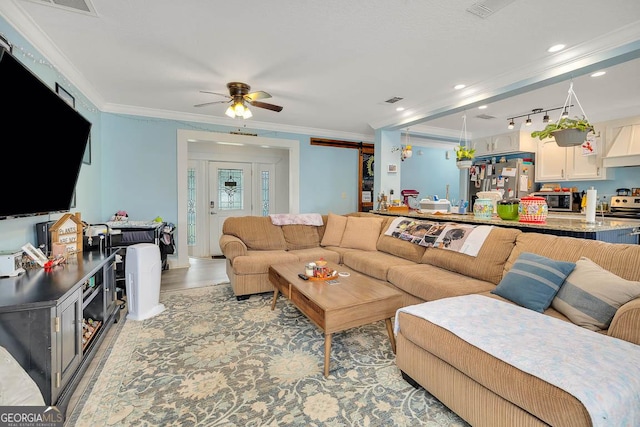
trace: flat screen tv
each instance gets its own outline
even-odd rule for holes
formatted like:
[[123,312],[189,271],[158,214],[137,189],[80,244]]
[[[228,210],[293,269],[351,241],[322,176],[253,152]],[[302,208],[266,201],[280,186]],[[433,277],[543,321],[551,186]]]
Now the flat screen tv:
[[75,194],[75,189],[92,124],[5,49],[0,48],[0,101],[2,105],[0,137],[3,153],[3,164],[0,168],[0,182],[4,183],[5,195],[0,202],[0,219],[69,211]]

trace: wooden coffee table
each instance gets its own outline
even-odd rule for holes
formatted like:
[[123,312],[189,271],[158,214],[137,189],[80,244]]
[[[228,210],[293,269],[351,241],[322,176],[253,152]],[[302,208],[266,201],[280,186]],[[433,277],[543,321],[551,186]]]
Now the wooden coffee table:
[[401,305],[401,293],[365,275],[334,263],[327,263],[330,269],[350,273],[348,277],[337,276],[338,284],[329,285],[324,281],[305,281],[297,276],[304,271],[304,261],[272,265],[269,269],[269,278],[274,287],[274,294],[271,309],[275,308],[278,296],[281,292],[285,296],[308,318],[325,332],[324,376],[328,377],[330,360],[331,342],[333,333],[375,322],[384,319],[393,352],[395,353],[395,339],[391,320]]

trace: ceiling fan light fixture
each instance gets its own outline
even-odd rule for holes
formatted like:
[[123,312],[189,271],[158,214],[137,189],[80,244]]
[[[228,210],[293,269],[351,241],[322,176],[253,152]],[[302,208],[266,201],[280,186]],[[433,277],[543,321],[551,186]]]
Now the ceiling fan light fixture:
[[252,117],[252,113],[251,113],[250,109],[245,107],[244,111],[242,115],[243,119],[248,119]]
[[226,115],[231,118],[235,118],[235,111],[233,107],[234,106],[229,106],[225,112],[225,116]]
[[236,116],[243,116],[245,109],[244,105],[240,102],[238,102],[234,104],[234,111]]

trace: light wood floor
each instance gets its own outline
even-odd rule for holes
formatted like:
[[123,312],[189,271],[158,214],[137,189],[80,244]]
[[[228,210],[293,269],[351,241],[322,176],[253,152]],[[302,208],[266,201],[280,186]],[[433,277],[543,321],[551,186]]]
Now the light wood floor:
[[[173,290],[199,287],[227,282],[228,278],[226,274],[225,259],[197,258],[190,258],[190,268],[176,268],[163,271],[161,277],[161,290]],[[96,353],[83,377],[71,398],[66,414],[69,416],[88,385],[89,380],[94,373],[99,361],[102,357],[112,339],[114,333],[121,323],[112,326]],[[120,314],[122,322],[126,316],[126,309],[122,309]]]

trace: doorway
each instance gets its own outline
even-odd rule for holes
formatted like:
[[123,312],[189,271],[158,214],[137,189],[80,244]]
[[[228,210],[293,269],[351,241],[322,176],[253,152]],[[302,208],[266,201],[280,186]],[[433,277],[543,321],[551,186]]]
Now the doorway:
[[209,235],[209,242],[199,239],[200,245],[208,245],[204,247],[197,247],[190,251],[190,255],[197,253],[204,253],[213,257],[223,255],[219,243],[224,222],[228,217],[249,216],[266,216],[273,213],[277,205],[276,201],[277,193],[285,194],[285,189],[276,190],[275,179],[275,165],[271,163],[255,163],[223,162],[209,161],[208,166],[208,183],[207,187],[208,201],[201,214],[210,217],[208,227],[203,227],[209,231],[201,234]]
[[219,239],[222,234],[222,226],[227,217],[255,215],[252,208],[252,196],[254,192],[251,177],[251,164],[245,163],[215,162],[209,162],[208,185],[209,201],[208,205],[209,217],[209,256],[223,255],[219,243]]
[[[260,188],[259,197],[254,194],[252,204],[263,209],[263,191],[261,186],[255,187],[255,182],[263,178],[266,165],[272,164],[274,168],[271,172],[271,189],[286,188],[286,195],[282,197],[271,194],[270,200],[271,213],[291,212],[289,213],[299,213],[299,168],[300,149],[298,140],[260,137],[191,130],[178,130],[177,141],[177,179],[178,185],[177,224],[175,236],[177,263],[174,268],[185,268],[189,266],[188,217],[191,213],[189,204],[190,178],[189,169],[191,164],[200,164],[199,170],[208,170],[208,160],[235,163],[252,163],[254,167],[252,181],[255,188]],[[195,212],[204,212],[206,228],[209,228],[209,207],[207,199],[204,208],[195,208]],[[200,241],[204,237],[209,247],[210,243],[209,230],[195,232]],[[277,164],[274,160],[273,149],[286,153]],[[208,181],[201,173],[192,174],[201,182]],[[205,193],[204,200],[209,198],[209,194]],[[202,184],[196,184],[195,188],[200,188]],[[208,152],[204,152],[203,147],[207,147]]]

